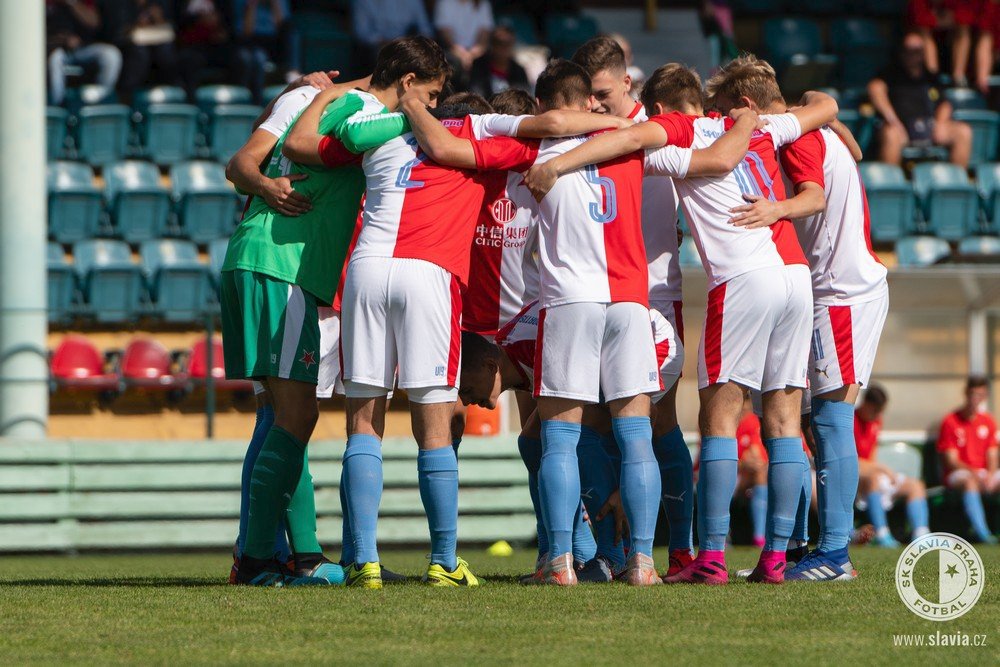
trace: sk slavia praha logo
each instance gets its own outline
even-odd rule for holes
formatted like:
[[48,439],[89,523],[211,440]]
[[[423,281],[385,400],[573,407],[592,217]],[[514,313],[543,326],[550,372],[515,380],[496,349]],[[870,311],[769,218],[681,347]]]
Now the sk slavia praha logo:
[[981,557],[968,541],[952,534],[939,532],[926,534],[910,543],[899,557],[895,573],[896,586],[899,597],[911,612],[926,619],[936,621],[948,621],[964,615],[975,605],[981,595],[984,584],[984,570]]

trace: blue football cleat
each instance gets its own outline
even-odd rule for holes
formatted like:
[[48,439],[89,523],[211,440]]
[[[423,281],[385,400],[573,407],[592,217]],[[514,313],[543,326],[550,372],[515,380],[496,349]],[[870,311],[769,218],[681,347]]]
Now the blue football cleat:
[[897,549],[903,546],[890,534],[886,534],[881,536],[877,535],[874,537],[871,543],[872,545],[884,548],[890,548]]
[[850,560],[847,548],[843,548],[827,553],[817,550],[810,552],[793,567],[786,570],[784,574],[785,581],[849,581],[857,578],[857,573]]
[[346,579],[344,569],[340,564],[332,562],[324,557],[321,561],[311,568],[296,568],[294,574],[298,577],[311,577],[324,579],[332,585],[343,585]]

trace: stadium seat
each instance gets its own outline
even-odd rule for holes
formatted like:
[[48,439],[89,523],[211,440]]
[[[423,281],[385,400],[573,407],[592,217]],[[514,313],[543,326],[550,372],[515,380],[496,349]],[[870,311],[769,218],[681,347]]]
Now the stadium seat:
[[685,236],[679,247],[679,262],[682,267],[696,267],[701,268],[703,265],[699,254],[693,239],[691,236]]
[[118,100],[115,91],[96,84],[84,84],[84,85],[67,88],[65,96],[65,106],[71,116],[78,116],[81,109],[87,106],[117,104]]
[[913,227],[915,199],[912,187],[906,180],[905,175],[900,167],[884,163],[864,162],[859,166],[868,200],[871,224],[871,238],[877,242],[893,242],[905,236]]
[[68,320],[72,315],[77,289],[76,276],[71,266],[66,262],[62,248],[57,243],[49,242],[47,246],[47,310],[49,322],[63,322]]
[[1000,260],[1000,238],[993,236],[974,236],[961,239],[958,245],[957,254],[968,259],[972,259],[992,261],[996,261]]
[[778,73],[782,89],[796,94],[803,91],[825,85],[836,63],[836,59],[828,54],[819,53],[822,43],[819,25],[815,22],[807,19],[789,18],[776,18],[765,21],[763,29],[764,41],[768,50],[768,56]]
[[586,14],[552,13],[545,16],[544,21],[544,27],[546,39],[552,50],[552,56],[557,57],[570,58],[581,45],[598,34],[598,25],[596,20]]
[[219,85],[200,86],[196,92],[196,104],[208,118],[216,106],[226,104],[250,104],[252,97],[250,90],[241,86]]
[[911,478],[920,479],[922,472],[922,452],[915,447],[904,442],[898,442],[891,444],[880,444],[877,449],[877,458],[878,462],[896,472]]
[[208,133],[208,143],[211,156],[220,162],[227,163],[232,156],[247,140],[253,130],[254,121],[258,118],[262,111],[260,107],[249,105],[219,105],[214,110],[209,120]]
[[93,165],[103,165],[122,159],[127,153],[130,129],[130,109],[121,104],[89,106],[82,108],[77,115],[76,144],[79,157]]
[[168,165],[193,157],[197,150],[199,111],[195,106],[184,104],[152,104],[146,109],[139,127],[143,155],[161,165]]
[[139,338],[130,342],[124,351],[121,361],[121,375],[126,386],[146,389],[169,390],[178,388],[186,382],[184,375],[176,375],[171,372],[171,355],[164,346],[158,342],[150,339]]
[[209,277],[209,268],[199,261],[197,249],[192,242],[179,240],[161,239],[142,243],[140,249],[141,258],[155,312],[167,322],[195,322],[200,320],[210,303],[213,290]]
[[112,219],[119,235],[131,244],[163,236],[166,230],[170,211],[170,198],[168,192],[160,183],[159,172],[156,166],[149,162],[128,160],[109,165],[105,170],[106,194]]
[[[248,392],[252,391],[252,383],[248,380],[226,380],[223,352],[222,338],[214,337],[212,343],[211,373],[216,389],[223,391],[231,391]],[[208,347],[204,339],[199,339],[192,347],[187,365],[187,374],[193,381],[204,384],[208,378],[209,361],[208,356]]]
[[950,255],[950,248],[947,242],[939,238],[928,236],[911,236],[899,240],[896,244],[896,252],[898,265],[902,268],[915,268],[926,267],[937,263],[946,258]]
[[534,45],[539,43],[535,21],[531,16],[523,12],[513,12],[497,16],[496,21],[497,25],[501,25],[510,29],[515,35],[517,42],[523,45]]
[[56,160],[62,157],[65,150],[67,131],[68,114],[63,108],[49,106],[46,110],[46,152],[48,160]]
[[275,84],[264,87],[263,96],[265,103],[267,103],[275,99],[282,94],[286,86],[281,84]]
[[976,183],[984,216],[988,230],[995,233],[1000,229],[1000,163],[979,164],[976,170]]
[[104,358],[94,345],[85,337],[77,335],[68,335],[61,342],[54,352],[50,362],[50,369],[55,386],[75,389],[106,392],[119,389],[120,379],[117,373],[106,371]]
[[164,85],[136,91],[133,98],[132,105],[133,110],[141,117],[144,116],[147,110],[151,105],[168,104],[182,104],[186,102],[186,93],[181,87]]
[[998,140],[1000,133],[1000,113],[987,110],[962,109],[954,111],[953,118],[957,121],[961,121],[969,124],[973,131],[972,150],[970,158],[970,165],[974,166],[996,160],[997,156]]
[[213,241],[209,244],[209,250],[210,268],[213,278],[217,280],[222,268],[228,247],[229,238],[220,238]]
[[871,145],[874,134],[874,120],[871,116],[863,115],[854,109],[841,107],[837,118],[851,131],[864,154]]
[[301,47],[303,71],[309,72],[321,70],[325,71],[330,68],[332,64],[343,63],[347,64],[352,61],[353,53],[353,43],[351,35],[338,26],[328,27],[320,27],[313,23],[300,31]]
[[971,110],[984,110],[988,108],[987,102],[978,91],[968,88],[949,88],[944,91],[945,100],[951,103],[954,110],[966,109]]
[[830,26],[830,41],[834,52],[839,58],[839,80],[842,87],[863,87],[885,67],[889,58],[889,44],[879,29],[878,23],[870,19],[852,18],[834,20]]
[[130,321],[143,312],[146,298],[146,288],[140,267],[132,261],[131,252],[126,244],[120,241],[96,239],[77,243],[73,248],[74,264],[88,312],[100,323],[118,323]]
[[76,162],[58,161],[47,164],[48,213],[49,236],[60,243],[72,243],[94,236],[99,233],[103,206],[102,195],[93,183],[94,175],[90,166]]
[[174,165],[171,170],[172,196],[183,235],[197,243],[205,243],[232,233],[238,199],[237,194],[227,180],[222,165],[207,161],[193,161]]
[[918,199],[928,231],[944,239],[955,240],[976,233],[978,228],[979,199],[975,188],[969,181],[964,169],[956,165],[948,163],[922,163],[915,166],[912,173],[914,191]]

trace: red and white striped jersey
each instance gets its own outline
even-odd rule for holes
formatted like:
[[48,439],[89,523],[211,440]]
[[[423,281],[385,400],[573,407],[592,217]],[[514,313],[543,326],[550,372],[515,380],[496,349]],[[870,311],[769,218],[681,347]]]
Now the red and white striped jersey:
[[[677,229],[678,221],[676,192],[671,178],[660,176],[648,176],[643,179],[641,218],[647,260],[650,304],[659,304],[682,300],[682,279],[678,255]],[[649,119],[642,104],[637,103],[629,117],[638,123]]]
[[826,201],[825,210],[811,216],[793,221],[799,240],[811,267],[814,302],[821,305],[846,305],[874,300],[884,295],[887,289],[887,271],[875,254],[871,247],[869,207],[858,168],[849,150],[835,132],[826,127],[806,134],[781,150],[780,157],[784,171],[792,186],[811,181],[823,187]]
[[[638,151],[598,165],[592,165],[561,176],[539,204],[539,300],[543,308],[574,302],[636,302],[648,306],[649,278],[641,219],[642,181],[645,174],[684,176],[690,163],[691,152],[668,147],[646,152]],[[544,140],[537,161],[542,163],[579,146],[587,137]]]
[[534,392],[534,372],[536,345],[540,313],[540,304],[536,301],[532,301],[501,327],[494,339],[496,343],[514,364],[521,375],[523,380],[530,391]]
[[[708,277],[709,290],[739,275],[764,267],[807,263],[797,240],[794,228],[789,220],[780,220],[768,229],[749,230],[731,225],[728,221],[732,216],[731,209],[746,203],[743,194],[763,196],[773,200],[785,199],[785,193],[778,162],[777,147],[793,142],[801,135],[801,126],[793,114],[767,115],[769,122],[762,131],[754,131],[746,157],[734,171],[722,177],[696,177],[684,180],[675,179],[674,183]],[[674,112],[649,118],[666,129],[669,144],[698,149],[708,147],[733,125],[730,118],[689,116]]]
[[[471,247],[477,219],[485,191],[478,172],[442,166],[430,161],[422,151],[412,133],[408,132],[366,153],[363,162],[367,186],[361,231],[351,258],[376,257],[416,258],[433,263],[454,274],[464,286],[467,282]],[[443,121],[444,125],[457,136],[472,140],[478,139],[486,168],[495,168],[490,159],[496,151],[508,156],[513,151],[528,151],[527,144],[501,134],[516,134],[517,117],[490,114]]]

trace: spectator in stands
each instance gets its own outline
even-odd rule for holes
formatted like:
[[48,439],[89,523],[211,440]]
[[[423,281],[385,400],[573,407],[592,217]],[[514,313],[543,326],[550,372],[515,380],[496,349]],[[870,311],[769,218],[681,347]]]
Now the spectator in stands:
[[866,390],[854,416],[854,432],[859,461],[859,507],[867,510],[875,530],[873,544],[885,547],[899,547],[898,543],[892,536],[889,530],[886,512],[900,499],[905,498],[907,515],[913,539],[928,533],[929,511],[926,496],[926,487],[923,481],[903,475],[877,461],[878,441],[882,426],[882,419],[888,400],[887,394],[881,386],[872,383]]
[[[983,0],[977,20],[978,33],[975,44],[974,53],[974,65],[975,87],[984,95],[990,95],[989,77],[992,73],[996,58],[997,36],[1000,31],[1000,0]],[[995,97],[991,104],[994,108],[997,106]]]
[[910,27],[920,35],[928,71],[935,75],[941,72],[937,41],[937,37],[943,33],[947,35],[951,43],[951,74],[954,85],[962,87],[967,86],[967,79],[966,75],[972,43],[972,27],[977,24],[982,0],[910,0],[908,4],[908,18]]
[[128,102],[136,89],[150,84],[152,71],[155,66],[160,82],[169,85],[181,85],[175,42],[175,34],[169,3],[165,0],[126,0],[122,2],[111,3],[119,12],[119,29],[117,37],[124,61],[119,87]]
[[96,83],[109,91],[114,90],[122,65],[122,55],[114,45],[94,41],[101,27],[101,15],[95,0],[46,0],[46,34],[48,58],[49,88],[51,103],[58,105],[64,102],[66,85],[66,67],[71,66],[96,66]]
[[515,61],[513,56],[516,39],[515,34],[505,26],[497,26],[491,33],[488,51],[473,62],[469,78],[469,90],[482,96],[488,98],[510,88],[529,90],[528,76],[523,67]]
[[977,539],[982,542],[996,544],[998,539],[989,531],[982,495],[997,495],[1000,491],[1000,477],[996,421],[988,414],[989,383],[985,377],[973,376],[966,381],[964,405],[943,419],[937,443],[937,450],[941,458],[944,484],[948,487],[962,492],[964,509]]
[[421,35],[427,37],[433,37],[433,30],[423,0],[353,0],[352,4],[354,36],[358,43],[363,71],[370,72],[374,67],[378,51],[388,42],[400,37]]
[[445,48],[456,66],[456,74],[464,73],[463,79],[468,75],[474,61],[485,53],[488,44],[490,33],[494,26],[493,14],[490,0],[437,0],[434,13],[434,23]]
[[919,33],[911,31],[904,37],[899,60],[868,84],[869,98],[883,121],[880,131],[882,161],[897,165],[901,164],[903,148],[909,145],[916,146],[940,145],[950,148],[950,161],[963,167],[968,167],[973,133],[969,125],[952,119],[952,105],[943,98],[936,77],[926,67],[923,39]]
[[196,89],[201,83],[204,69],[208,67],[228,69],[232,61],[229,31],[223,14],[216,0],[187,0],[181,4],[182,9],[178,24],[178,36],[180,69],[187,89],[188,98],[193,101]]
[[296,38],[288,0],[234,0],[234,23],[238,46],[237,51],[236,79],[240,85],[250,88],[255,102],[260,104],[263,100],[264,76],[268,62],[277,62],[284,71],[288,82],[300,77]]

